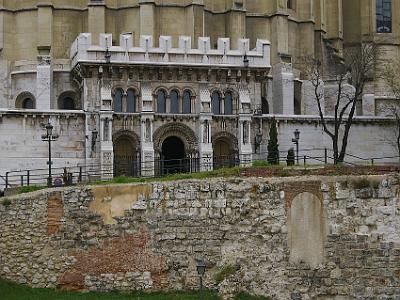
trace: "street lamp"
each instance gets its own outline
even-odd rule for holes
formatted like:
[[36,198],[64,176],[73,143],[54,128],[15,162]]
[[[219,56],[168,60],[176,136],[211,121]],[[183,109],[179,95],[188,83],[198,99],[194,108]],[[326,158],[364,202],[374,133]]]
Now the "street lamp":
[[296,161],[298,165],[299,163],[299,146],[300,132],[297,128],[294,132],[294,139],[293,137],[292,141],[296,146]]
[[199,260],[198,259],[196,268],[200,279],[200,300],[202,300],[204,299],[203,286],[203,275],[205,274],[206,266],[204,260]]
[[247,52],[245,52],[243,59],[243,63],[245,68],[248,68],[249,66],[249,60],[247,54]]
[[47,183],[48,187],[51,187],[52,185],[52,170],[51,165],[52,167],[51,148],[51,142],[56,140],[60,137],[59,136],[58,134],[53,134],[53,126],[52,126],[49,121],[48,124],[45,125],[46,133],[41,136],[42,140],[48,142],[48,158],[49,158],[47,163],[48,165],[48,176]]

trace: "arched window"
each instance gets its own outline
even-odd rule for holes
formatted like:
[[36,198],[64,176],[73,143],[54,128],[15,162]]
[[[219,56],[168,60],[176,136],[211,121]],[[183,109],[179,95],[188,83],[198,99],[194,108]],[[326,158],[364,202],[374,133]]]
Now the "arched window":
[[121,89],[117,89],[114,96],[114,111],[117,112],[122,112],[122,104],[123,90]]
[[221,98],[219,93],[215,91],[216,92],[213,92],[211,101],[212,109],[212,113],[216,115],[220,115],[221,113]]
[[230,115],[233,114],[233,99],[232,94],[231,92],[227,92],[225,95],[224,106],[224,112],[226,115]]
[[191,95],[190,91],[186,90],[183,95],[183,113],[186,114],[190,114],[191,112]]
[[173,90],[170,95],[171,102],[170,105],[170,112],[175,114],[179,113],[179,96],[177,91],[175,90]]
[[74,99],[73,99],[70,97],[66,97],[62,99],[62,104],[61,109],[70,110],[74,110],[75,108],[75,104]]
[[136,111],[136,98],[135,91],[131,89],[130,88],[127,92],[127,112],[130,113],[135,113]]
[[15,106],[16,108],[27,109],[34,109],[36,108],[36,104],[35,97],[29,92],[21,92],[16,98],[15,102]]
[[22,103],[22,108],[27,109],[34,109],[34,103],[33,99],[29,98],[25,98]]
[[165,113],[166,111],[166,95],[165,91],[161,90],[159,90],[157,96],[157,112],[160,113]]

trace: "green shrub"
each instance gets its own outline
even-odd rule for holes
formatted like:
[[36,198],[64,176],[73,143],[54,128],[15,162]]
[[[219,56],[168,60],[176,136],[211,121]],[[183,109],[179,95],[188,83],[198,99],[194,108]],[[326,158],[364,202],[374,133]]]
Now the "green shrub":
[[289,166],[293,166],[295,163],[295,153],[293,148],[291,148],[288,150],[287,159],[287,165]]
[[37,186],[33,185],[35,186],[23,186],[18,189],[18,194],[20,194],[32,192],[47,188],[46,186]]
[[214,280],[215,280],[217,284],[221,283],[223,280],[230,276],[234,274],[238,271],[238,267],[234,265],[231,264],[227,264],[220,267],[217,271],[214,276]]
[[234,300],[270,300],[270,298],[261,296],[252,296],[246,293],[244,293],[242,292],[235,296]]
[[2,205],[6,207],[10,206],[11,204],[12,203],[10,199],[6,198],[2,201]]
[[268,149],[268,153],[267,160],[270,164],[279,164],[279,151],[278,136],[276,122],[275,118],[273,118],[271,122],[269,133],[269,137],[267,149]]
[[268,161],[262,160],[255,160],[254,162],[253,160],[252,166],[255,167],[264,167],[269,166],[269,165]]

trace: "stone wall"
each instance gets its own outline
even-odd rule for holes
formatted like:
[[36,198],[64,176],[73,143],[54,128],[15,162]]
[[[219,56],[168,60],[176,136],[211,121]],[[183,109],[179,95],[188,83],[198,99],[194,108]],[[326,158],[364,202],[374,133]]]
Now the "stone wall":
[[[131,290],[188,289],[197,288],[196,259],[205,259],[207,268],[205,284],[211,288],[218,288],[222,294],[228,295],[241,290],[255,294],[268,295],[275,299],[400,299],[400,223],[399,176],[392,175],[363,177],[319,177],[275,179],[269,178],[235,178],[114,186],[79,187],[47,190],[10,198],[0,206],[0,276],[36,287],[58,287],[76,290]],[[217,285],[215,275],[225,266],[233,266],[233,272]]]

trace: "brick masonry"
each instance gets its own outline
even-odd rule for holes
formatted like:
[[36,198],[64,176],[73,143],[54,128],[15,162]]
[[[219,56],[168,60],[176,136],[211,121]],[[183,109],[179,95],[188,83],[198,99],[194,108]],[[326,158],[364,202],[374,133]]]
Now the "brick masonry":
[[[212,179],[202,181],[194,180],[136,185],[92,187],[75,187],[57,190],[43,191],[11,197],[11,205],[0,205],[0,277],[37,287],[58,287],[71,290],[95,290],[99,291],[122,290],[192,289],[197,287],[196,259],[203,258],[207,265],[205,282],[208,287],[217,288],[226,299],[240,290],[259,295],[268,295],[275,299],[400,299],[400,220],[399,179],[397,175],[385,176],[349,177],[246,178]],[[217,284],[214,277],[221,267],[235,264],[237,271]],[[316,254],[313,246],[305,252],[296,248],[302,240],[324,250]],[[312,257],[318,254],[322,260],[315,265],[308,263]],[[313,234],[300,230],[305,223]]]

